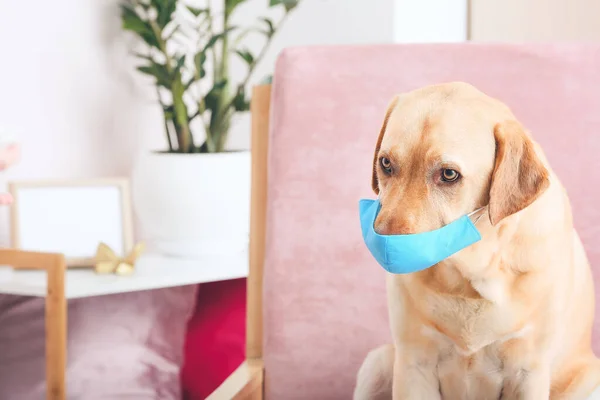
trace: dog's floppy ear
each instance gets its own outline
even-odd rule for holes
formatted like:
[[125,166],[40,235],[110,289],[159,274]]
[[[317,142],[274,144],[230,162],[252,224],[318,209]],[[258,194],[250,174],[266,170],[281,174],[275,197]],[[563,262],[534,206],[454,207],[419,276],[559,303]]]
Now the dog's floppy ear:
[[549,173],[535,152],[533,142],[526,134],[522,126],[516,121],[506,121],[495,126],[494,131],[496,146],[496,152],[495,165],[491,181],[489,209],[490,222],[495,225],[503,219],[524,209],[536,200],[549,186]]
[[395,96],[389,104],[386,111],[385,115],[376,144],[374,155],[372,177],[372,188],[375,194],[379,194],[379,184],[377,174],[378,162],[378,158],[379,152],[381,145],[387,126],[390,115],[394,108],[398,102],[399,96]]

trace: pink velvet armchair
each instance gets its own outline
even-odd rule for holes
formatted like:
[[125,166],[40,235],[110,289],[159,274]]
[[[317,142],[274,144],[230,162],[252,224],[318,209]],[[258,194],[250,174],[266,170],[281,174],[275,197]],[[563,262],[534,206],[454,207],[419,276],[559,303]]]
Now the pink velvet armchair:
[[[597,283],[600,276],[600,247],[597,243],[600,226],[600,210],[595,197],[600,179],[600,45],[514,45],[470,44],[345,46],[286,49],[278,59],[273,86],[256,87],[252,103],[253,129],[253,182],[251,236],[251,266],[248,287],[247,360],[210,398],[215,399],[334,399],[351,398],[357,370],[368,350],[391,340],[388,328],[384,275],[362,243],[358,218],[358,198],[373,196],[370,187],[372,153],[386,105],[394,94],[437,82],[464,80],[507,103],[543,146],[553,166],[565,184],[572,201],[576,225],[587,249]],[[594,349],[600,350],[600,339],[597,318],[594,333]]]

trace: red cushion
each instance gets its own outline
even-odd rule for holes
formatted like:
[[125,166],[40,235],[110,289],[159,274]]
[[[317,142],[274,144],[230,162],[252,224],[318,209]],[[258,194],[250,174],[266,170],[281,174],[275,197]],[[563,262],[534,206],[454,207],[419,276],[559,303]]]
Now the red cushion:
[[195,312],[189,323],[185,347],[185,359],[182,371],[182,383],[185,400],[203,400],[222,383],[245,359],[245,317],[246,295],[246,279],[233,280],[203,284],[199,288]]

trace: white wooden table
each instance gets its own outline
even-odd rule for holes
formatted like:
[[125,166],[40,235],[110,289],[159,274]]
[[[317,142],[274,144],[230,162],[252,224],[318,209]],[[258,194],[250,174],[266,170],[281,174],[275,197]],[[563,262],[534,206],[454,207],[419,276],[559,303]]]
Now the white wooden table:
[[[65,292],[65,298],[70,299],[112,294],[180,286],[248,277],[248,252],[223,256],[206,256],[194,259],[169,258],[162,256],[147,254],[142,255],[136,263],[134,274],[129,276],[105,275],[98,275],[92,269],[74,268],[68,269],[66,273]],[[9,294],[41,297],[45,297],[47,292],[47,272],[39,270],[17,270],[0,268],[0,294]]]

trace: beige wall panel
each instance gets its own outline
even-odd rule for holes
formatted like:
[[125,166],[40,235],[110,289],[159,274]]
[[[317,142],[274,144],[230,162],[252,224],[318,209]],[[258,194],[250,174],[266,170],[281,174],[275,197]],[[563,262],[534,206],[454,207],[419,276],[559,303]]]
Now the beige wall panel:
[[600,41],[600,0],[470,0],[470,39],[474,41],[501,41],[505,42],[534,41],[538,42],[559,41]]

